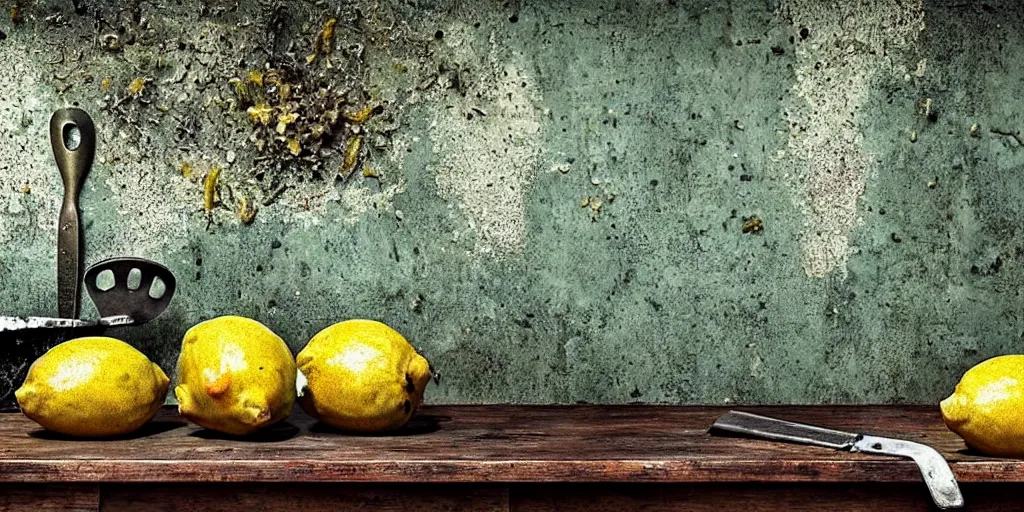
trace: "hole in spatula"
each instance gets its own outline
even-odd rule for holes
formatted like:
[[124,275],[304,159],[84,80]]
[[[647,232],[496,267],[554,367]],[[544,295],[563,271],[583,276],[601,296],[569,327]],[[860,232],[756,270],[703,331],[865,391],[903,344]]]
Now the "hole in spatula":
[[78,126],[73,124],[68,124],[64,126],[63,133],[63,140],[65,147],[69,150],[73,151],[77,149],[81,142],[81,132]]
[[133,291],[138,290],[141,284],[141,278],[142,274],[140,269],[134,268],[129,272],[126,285],[128,289]]
[[105,292],[111,289],[115,286],[115,279],[113,271],[108,269],[101,272],[96,276],[95,284],[98,289]]
[[149,297],[155,300],[158,300],[163,297],[166,292],[166,284],[159,277],[155,277],[151,285],[148,293]]

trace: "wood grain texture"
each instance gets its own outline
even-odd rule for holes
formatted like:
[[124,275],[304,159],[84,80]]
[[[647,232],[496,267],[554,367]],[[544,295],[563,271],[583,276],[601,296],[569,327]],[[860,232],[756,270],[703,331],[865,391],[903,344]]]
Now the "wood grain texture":
[[230,484],[166,484],[159,486],[140,484],[112,484],[104,487],[100,511],[106,512],[175,512],[184,510],[208,512],[268,511],[283,512],[430,512],[443,511],[476,512],[509,512],[507,488],[496,486],[477,486],[469,484],[423,485],[394,484],[386,486],[377,486],[366,484],[276,484],[264,485]]
[[12,484],[0,484],[0,512],[95,512],[99,509],[100,495],[99,486],[94,484]]
[[[712,436],[706,430],[725,407],[608,406],[437,406],[425,408],[408,430],[391,435],[373,436],[347,435],[317,424],[297,408],[286,424],[252,439],[230,439],[186,424],[168,407],[143,431],[127,439],[99,441],[71,440],[47,433],[19,414],[0,414],[0,482],[344,482],[828,482],[921,482],[917,467],[908,460],[765,441]],[[961,482],[1024,481],[1024,461],[991,458],[965,453],[962,441],[943,426],[936,406],[782,406],[778,407],[737,407],[742,410],[829,427],[919,441],[934,446],[950,460]]]
[[[583,484],[513,486],[510,490],[511,512],[678,512],[728,512],[732,511],[755,512],[820,512],[827,511],[860,512],[897,511],[904,512],[932,512],[936,510],[923,484],[864,483],[858,484],[836,483],[783,483],[731,484],[624,484],[598,486]],[[1016,512],[1022,509],[1019,484],[966,484],[963,489],[968,510],[975,512]]]

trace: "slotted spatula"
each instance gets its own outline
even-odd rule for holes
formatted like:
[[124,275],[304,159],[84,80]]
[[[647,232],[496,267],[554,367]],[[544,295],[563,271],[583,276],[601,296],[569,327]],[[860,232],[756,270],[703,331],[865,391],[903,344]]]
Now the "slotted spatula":
[[[139,325],[150,321],[160,315],[169,304],[176,288],[176,281],[170,270],[161,264],[141,258],[119,257],[98,262],[85,271],[84,284],[101,317],[126,316],[132,320],[128,325]],[[129,278],[133,270],[139,270],[138,284]],[[158,278],[163,284],[162,294],[153,284]],[[110,270],[113,279],[104,280],[101,274]]]

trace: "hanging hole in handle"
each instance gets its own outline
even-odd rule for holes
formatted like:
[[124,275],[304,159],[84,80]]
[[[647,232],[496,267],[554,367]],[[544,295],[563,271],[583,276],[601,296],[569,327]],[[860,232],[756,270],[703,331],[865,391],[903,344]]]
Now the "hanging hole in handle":
[[112,270],[107,269],[99,273],[96,277],[95,284],[98,289],[105,292],[111,290],[115,285],[115,278]]
[[159,277],[155,277],[151,285],[148,293],[149,297],[155,300],[161,299],[165,294],[167,289],[165,284],[163,280]]
[[139,289],[141,284],[141,280],[142,274],[141,270],[137,268],[132,268],[128,275],[127,281],[126,285],[128,289],[134,291]]
[[79,127],[73,123],[69,123],[64,125],[62,133],[64,145],[69,151],[74,151],[81,145],[81,131]]

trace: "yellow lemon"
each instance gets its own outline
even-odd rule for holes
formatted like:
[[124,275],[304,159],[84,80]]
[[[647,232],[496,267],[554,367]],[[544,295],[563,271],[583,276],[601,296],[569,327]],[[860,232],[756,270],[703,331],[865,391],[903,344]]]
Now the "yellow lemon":
[[106,337],[84,337],[64,342],[49,350],[31,365],[24,383],[15,393],[19,405],[25,415],[48,430],[74,436],[91,437],[107,437],[127,434],[134,431],[152,419],[166,399],[169,380],[161,368],[132,346],[119,340]]
[[289,348],[281,338],[257,321],[239,316],[223,316],[197,324],[186,332],[178,362],[178,384],[175,389],[180,414],[202,427],[235,435],[244,435],[282,420],[290,414],[295,398],[296,367]]
[[965,373],[952,395],[940,403],[943,419],[948,428],[963,438],[968,446],[980,452],[995,456],[1024,457],[1024,355],[1007,355],[989,359],[978,364]]
[[385,324],[369,320],[350,320],[328,327],[315,335],[297,357],[301,390],[299,400],[300,404],[307,413],[329,425],[349,431],[370,432],[392,430],[403,426],[412,416],[423,400],[423,394],[431,375],[430,367],[426,359],[416,352],[403,336]]

